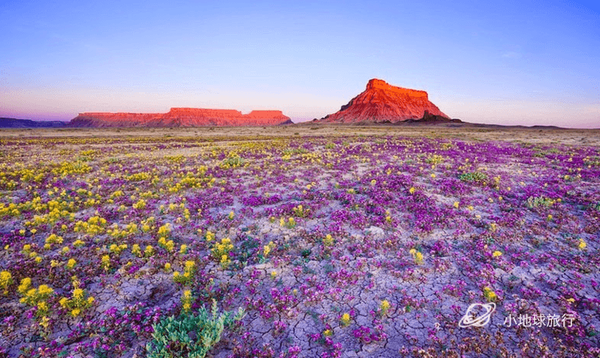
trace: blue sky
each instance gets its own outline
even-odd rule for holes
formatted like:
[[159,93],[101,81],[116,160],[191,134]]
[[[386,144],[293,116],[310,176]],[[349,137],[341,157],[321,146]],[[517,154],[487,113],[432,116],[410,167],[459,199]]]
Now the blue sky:
[[245,113],[253,109],[279,109],[296,121],[318,118],[334,112],[363,90],[369,78],[380,78],[394,85],[428,91],[430,100],[449,116],[471,122],[509,124],[548,124],[572,127],[600,127],[600,5],[579,1],[377,1],[370,3],[363,1],[252,1],[27,1],[0,0],[0,115],[22,118],[67,120],[84,111],[165,112],[171,107],[237,108]]

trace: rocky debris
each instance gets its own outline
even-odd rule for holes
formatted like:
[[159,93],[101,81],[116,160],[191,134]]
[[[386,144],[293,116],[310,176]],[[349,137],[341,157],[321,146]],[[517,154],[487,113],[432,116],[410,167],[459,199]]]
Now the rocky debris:
[[365,233],[369,234],[369,233],[373,235],[373,237],[380,239],[384,237],[384,230],[381,228],[376,226],[372,226],[365,230]]

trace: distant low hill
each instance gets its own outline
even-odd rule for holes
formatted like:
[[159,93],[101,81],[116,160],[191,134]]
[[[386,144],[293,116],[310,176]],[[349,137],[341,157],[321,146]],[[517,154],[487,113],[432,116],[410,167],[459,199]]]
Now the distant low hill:
[[56,128],[65,127],[67,124],[67,122],[59,121],[37,121],[26,119],[22,119],[8,118],[0,117],[0,128]]

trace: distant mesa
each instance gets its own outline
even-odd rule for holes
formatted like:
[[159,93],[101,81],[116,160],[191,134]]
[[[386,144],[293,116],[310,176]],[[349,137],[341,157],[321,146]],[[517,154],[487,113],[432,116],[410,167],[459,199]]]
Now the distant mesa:
[[393,86],[380,79],[371,79],[366,86],[366,90],[355,97],[347,104],[341,107],[340,111],[326,116],[316,122],[343,123],[376,123],[425,122],[431,123],[440,122],[460,122],[460,120],[452,120],[435,105],[429,101],[427,92],[423,91]]
[[294,123],[279,110],[255,110],[243,115],[240,111],[225,109],[183,108],[172,108],[166,113],[120,113],[98,112],[87,112],[81,113],[69,122],[69,127],[188,127],[211,126],[263,126],[291,124]]

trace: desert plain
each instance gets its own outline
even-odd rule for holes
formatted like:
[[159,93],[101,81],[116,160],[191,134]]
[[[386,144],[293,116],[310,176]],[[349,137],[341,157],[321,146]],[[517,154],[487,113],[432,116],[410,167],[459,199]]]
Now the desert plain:
[[[454,126],[347,126],[304,123],[300,125],[232,128],[81,128],[0,130],[0,357],[184,357],[194,352],[211,357],[595,357],[600,355],[600,273],[600,130]],[[484,325],[460,326],[472,304],[494,308]],[[209,329],[213,305],[216,315],[226,318]],[[208,310],[209,318],[197,318]]]

